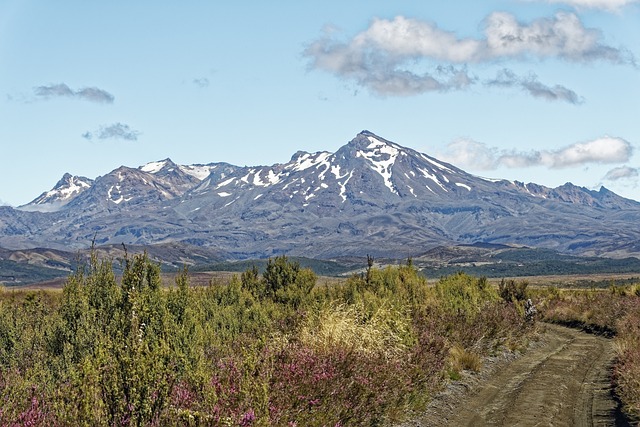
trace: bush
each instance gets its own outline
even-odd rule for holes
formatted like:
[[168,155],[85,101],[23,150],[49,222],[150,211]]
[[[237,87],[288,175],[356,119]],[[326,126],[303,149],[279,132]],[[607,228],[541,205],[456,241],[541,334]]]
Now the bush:
[[0,293],[0,425],[208,425],[386,425],[402,419],[409,411],[421,408],[442,385],[447,372],[478,368],[481,358],[498,348],[511,347],[523,340],[528,331],[512,304],[504,303],[485,280],[462,275],[441,279],[434,289],[411,264],[381,269],[370,266],[367,276],[355,276],[341,284],[315,287],[316,275],[281,256],[269,261],[262,277],[254,267],[224,283],[213,283],[205,287],[190,287],[186,268],[176,278],[175,287],[163,288],[158,267],[144,254],[124,258],[122,279],[116,279],[111,260],[100,261],[93,254],[89,264],[68,278],[62,293],[4,292]]
[[520,302],[525,301],[528,297],[527,289],[528,285],[528,282],[524,281],[517,282],[511,279],[508,280],[502,279],[499,285],[499,294],[501,298],[507,302]]
[[280,256],[273,259],[269,259],[261,280],[258,276],[258,271],[255,266],[245,272],[241,276],[241,282],[244,288],[253,294],[255,298],[261,300],[267,298],[279,303],[291,305],[293,308],[297,308],[307,301],[308,297],[316,282],[316,277],[312,270],[301,268],[298,262],[292,262],[288,260],[286,256]]
[[441,306],[447,311],[462,313],[477,313],[483,306],[484,302],[491,302],[496,301],[498,297],[494,289],[487,285],[486,278],[475,278],[464,273],[459,273],[452,276],[441,278],[436,285],[436,294],[440,301]]

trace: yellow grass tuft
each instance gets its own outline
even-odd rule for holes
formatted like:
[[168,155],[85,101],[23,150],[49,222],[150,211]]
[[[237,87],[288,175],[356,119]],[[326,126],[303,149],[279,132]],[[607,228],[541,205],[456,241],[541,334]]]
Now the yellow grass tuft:
[[448,362],[450,369],[456,372],[460,372],[464,370],[469,370],[475,372],[479,372],[482,367],[482,359],[476,354],[457,345],[450,349]]
[[406,346],[403,341],[409,330],[409,325],[405,316],[395,310],[383,307],[378,309],[372,316],[365,316],[363,308],[352,305],[340,305],[324,309],[314,316],[310,317],[300,331],[300,340],[311,347],[327,351],[338,347],[365,354],[382,354],[388,357],[399,356],[405,352]]

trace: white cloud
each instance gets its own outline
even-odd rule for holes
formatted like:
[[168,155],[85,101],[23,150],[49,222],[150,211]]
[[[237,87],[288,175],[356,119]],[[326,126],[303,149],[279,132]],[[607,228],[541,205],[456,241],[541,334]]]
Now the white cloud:
[[472,167],[476,170],[492,170],[497,168],[498,164],[499,150],[495,148],[489,148],[486,144],[470,139],[463,138],[450,142],[447,147],[447,152],[440,156],[445,160],[457,166],[464,167]]
[[546,151],[541,152],[542,163],[554,168],[559,168],[583,165],[587,163],[600,163],[604,164],[623,163],[629,160],[633,151],[631,144],[627,141],[621,138],[606,136],[595,140],[582,143],[577,143],[557,151]]
[[531,79],[527,79],[521,82],[522,88],[534,97],[542,98],[551,101],[559,101],[557,100],[568,102],[574,104],[579,104],[583,102],[581,98],[573,91],[561,85],[548,86],[538,81],[535,75]]
[[[368,28],[344,43],[333,38],[336,32],[326,33],[324,37],[309,44],[303,53],[310,61],[310,68],[326,71],[345,79],[352,80],[376,93],[384,95],[407,95],[428,92],[467,88],[476,80],[463,65],[453,69],[452,64],[484,63],[508,59],[536,59],[557,58],[569,61],[580,62],[603,60],[618,63],[632,63],[635,59],[621,50],[604,44],[600,31],[586,28],[574,13],[559,12],[551,18],[540,18],[528,24],[521,24],[511,13],[497,12],[488,16],[484,21],[484,35],[479,38],[458,37],[454,32],[442,30],[434,23],[398,16],[393,19],[374,19]],[[572,94],[561,86],[550,87],[532,81],[529,93],[539,96],[566,98]],[[438,66],[449,66],[453,70],[443,76],[438,74]]]
[[567,4],[575,7],[582,8],[602,9],[612,11],[618,11],[624,7],[631,4],[640,2],[638,0],[547,0],[548,3],[558,3]]
[[102,140],[107,139],[119,139],[131,141],[136,141],[140,133],[140,132],[130,128],[129,125],[117,122],[108,126],[102,126],[97,130],[93,132],[87,131],[81,136],[89,141],[95,138]]
[[630,179],[636,178],[640,176],[640,168],[633,168],[626,166],[617,167],[612,169],[607,172],[603,179],[607,181],[614,181]]
[[373,48],[369,36],[361,35],[355,38],[350,45],[337,43],[327,38],[316,41],[307,47],[304,54],[312,59],[311,67],[330,72],[342,78],[356,81],[360,85],[380,95],[389,95],[404,96],[436,91],[442,92],[455,89],[462,89],[472,84],[477,79],[467,73],[466,67],[435,67],[431,72],[419,72],[406,66],[408,57],[389,51]]
[[545,99],[549,101],[561,101],[578,104],[585,101],[572,90],[560,85],[548,86],[539,81],[535,74],[531,74],[527,77],[519,77],[512,71],[506,68],[499,71],[495,79],[485,81],[485,85],[489,86],[510,87],[517,87],[534,97]]
[[374,19],[370,27],[365,31],[357,35],[351,43],[351,48],[357,50],[361,48],[373,48],[399,58],[414,57],[426,57],[456,63],[470,62],[481,58],[485,46],[481,40],[459,38],[452,32],[441,30],[434,24],[400,16],[398,16],[392,20],[380,19]]
[[486,54],[483,59],[499,59],[523,57],[548,58],[558,58],[574,61],[608,60],[614,62],[624,62],[623,53],[619,50],[601,43],[602,36],[599,30],[585,28],[577,15],[566,12],[557,12],[553,18],[540,18],[527,25],[519,23],[513,15],[503,12],[494,12],[485,20]]
[[496,169],[501,166],[513,168],[540,166],[556,169],[582,166],[588,164],[609,164],[624,163],[629,160],[633,152],[632,144],[621,138],[605,136],[588,142],[579,142],[557,150],[533,150],[529,152],[522,152],[505,150],[489,147],[483,143],[466,139],[454,141],[449,144],[446,153],[442,154],[443,159],[453,164],[478,170],[489,170]]
[[106,91],[95,87],[87,87],[77,90],[73,90],[67,85],[63,83],[53,84],[43,86],[34,87],[34,93],[37,97],[45,99],[60,97],[66,97],[79,99],[99,103],[113,103],[115,99],[113,95]]

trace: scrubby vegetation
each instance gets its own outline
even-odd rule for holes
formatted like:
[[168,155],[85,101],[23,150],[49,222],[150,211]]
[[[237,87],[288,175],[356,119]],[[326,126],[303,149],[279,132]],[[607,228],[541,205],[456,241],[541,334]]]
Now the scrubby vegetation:
[[623,404],[625,412],[640,420],[640,284],[624,286],[611,286],[609,290],[559,290],[555,288],[539,291],[536,299],[546,321],[581,327],[590,331],[615,337],[617,355],[613,372],[613,379],[616,392]]
[[162,288],[159,268],[143,254],[125,259],[122,278],[117,280],[110,260],[100,261],[93,255],[90,264],[70,277],[62,292],[0,291],[0,425],[60,426],[235,425],[329,426],[386,425],[402,419],[410,410],[419,410],[445,382],[459,377],[462,369],[479,370],[484,356],[525,347],[534,327],[524,320],[519,294],[500,293],[484,280],[457,273],[430,286],[411,264],[381,269],[370,267],[366,274],[355,275],[340,285],[318,286],[313,272],[282,256],[268,261],[263,274],[253,267],[226,283],[214,283],[206,287],[191,287],[185,270],[170,289]]

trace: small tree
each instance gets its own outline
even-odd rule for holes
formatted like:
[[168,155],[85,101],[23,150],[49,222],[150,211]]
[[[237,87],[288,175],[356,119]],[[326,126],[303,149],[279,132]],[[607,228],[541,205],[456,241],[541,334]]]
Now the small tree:
[[509,302],[525,301],[528,297],[527,290],[528,282],[524,281],[517,282],[512,279],[506,281],[502,279],[499,285],[499,293],[502,299]]
[[367,264],[366,279],[366,283],[369,284],[371,283],[371,273],[374,263],[374,257],[368,254],[367,255]]
[[258,268],[254,264],[252,267],[243,272],[240,279],[243,288],[250,292],[255,297],[259,299],[265,297],[265,289],[263,285],[259,276],[259,272]]
[[276,302],[291,304],[295,309],[305,300],[315,285],[316,281],[316,277],[312,270],[300,267],[299,263],[294,261],[289,261],[286,256],[279,256],[273,259],[269,259],[261,280],[258,279],[258,269],[254,266],[253,268],[246,271],[241,275],[241,281],[243,288],[248,290],[258,299],[268,298]]

